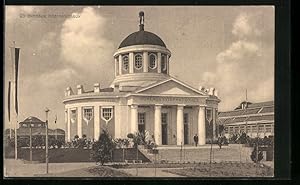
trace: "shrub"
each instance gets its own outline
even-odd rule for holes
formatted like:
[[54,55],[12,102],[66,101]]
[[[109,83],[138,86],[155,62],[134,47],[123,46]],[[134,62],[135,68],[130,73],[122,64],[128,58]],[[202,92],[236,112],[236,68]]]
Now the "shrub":
[[111,155],[114,148],[114,143],[112,139],[107,130],[103,130],[101,134],[100,135],[99,140],[93,144],[91,153],[92,157],[97,163],[100,162],[101,164],[102,165],[107,162],[111,161]]
[[250,156],[252,161],[256,163],[258,163],[263,159],[263,155],[262,151],[258,151],[258,154],[257,152],[257,148],[255,145],[254,148]]

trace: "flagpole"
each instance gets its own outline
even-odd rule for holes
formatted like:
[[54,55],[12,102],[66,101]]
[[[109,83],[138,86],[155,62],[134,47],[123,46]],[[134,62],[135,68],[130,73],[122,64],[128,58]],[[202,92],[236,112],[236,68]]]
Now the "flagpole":
[[[15,99],[17,95],[16,92],[16,87],[17,83],[16,85],[15,73],[16,71],[14,69],[14,64],[15,66],[14,62],[16,62],[12,59],[15,59],[15,52],[16,46],[15,48],[16,43],[17,42],[13,41],[13,47],[12,49],[13,53],[11,53],[12,57],[11,55],[12,63],[12,91],[14,96],[12,96],[12,102],[14,106],[16,103]],[[14,120],[15,124],[14,126],[15,128],[14,132],[15,134],[15,160],[19,159],[18,158],[17,145],[17,127],[18,119],[18,115],[16,111],[17,110],[11,112],[14,113],[15,111],[15,119],[17,120]],[[12,123],[11,126],[12,128]],[[13,115],[12,117],[14,117]]]

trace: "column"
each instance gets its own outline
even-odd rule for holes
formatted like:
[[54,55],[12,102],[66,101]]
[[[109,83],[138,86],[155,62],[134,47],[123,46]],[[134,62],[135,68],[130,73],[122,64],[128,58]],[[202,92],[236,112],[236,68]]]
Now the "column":
[[136,105],[131,105],[131,133],[133,134],[137,132],[138,130],[138,119],[137,121],[138,117],[138,106]]
[[155,105],[154,116],[154,133],[155,141],[157,145],[161,145],[162,144],[161,135],[161,127],[162,129],[161,120],[161,105]]
[[97,140],[99,139],[100,133],[100,110],[99,106],[95,106],[94,109],[94,139]]
[[198,118],[198,133],[199,141],[199,145],[205,145],[206,141],[206,137],[205,122],[205,107],[201,106],[199,107]]
[[77,128],[79,138],[82,138],[82,107],[80,106],[76,109],[78,109],[77,112],[78,110],[77,116],[78,114],[77,121],[77,125],[78,123]]
[[133,73],[134,71],[134,55],[131,51],[131,53],[129,53],[129,73]]
[[185,144],[184,143],[184,128],[183,117],[183,113],[184,105],[177,105],[177,145]]
[[167,70],[167,74],[169,74],[169,59],[170,55],[166,55],[166,60]]
[[213,139],[217,138],[216,137],[216,115],[215,108],[212,108],[212,112],[213,116],[212,114],[213,118],[212,122],[213,124]]
[[122,115],[121,114],[121,106],[123,105],[115,105],[114,107],[114,111],[115,127],[115,136],[113,137],[117,138],[121,138],[121,129],[123,129],[122,126],[121,120],[120,120]]
[[115,68],[115,78],[118,74],[118,62],[117,58],[114,58]]
[[148,52],[144,51],[146,52],[143,52],[143,64],[144,62],[143,67],[143,72],[148,72],[149,61]]
[[70,108],[68,108],[67,111],[67,141],[70,142],[71,140],[71,125],[70,112]]
[[159,51],[158,54],[157,67],[158,73],[161,73],[161,54]]
[[122,75],[122,56],[120,53],[119,57],[119,61],[118,63],[119,65],[118,64],[119,70],[119,75]]

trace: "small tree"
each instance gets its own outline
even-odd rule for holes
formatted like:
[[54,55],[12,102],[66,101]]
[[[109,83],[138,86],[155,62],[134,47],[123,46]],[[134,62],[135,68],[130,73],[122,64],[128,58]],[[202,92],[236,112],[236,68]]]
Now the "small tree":
[[114,148],[114,143],[112,139],[107,130],[102,130],[102,133],[101,133],[98,141],[93,144],[92,149],[92,157],[96,162],[100,162],[101,164],[102,165],[107,162],[111,161],[111,154]]
[[263,159],[263,155],[262,151],[258,151],[258,152],[257,154],[257,149],[256,145],[255,145],[253,150],[250,156],[252,161],[256,163],[258,163]]

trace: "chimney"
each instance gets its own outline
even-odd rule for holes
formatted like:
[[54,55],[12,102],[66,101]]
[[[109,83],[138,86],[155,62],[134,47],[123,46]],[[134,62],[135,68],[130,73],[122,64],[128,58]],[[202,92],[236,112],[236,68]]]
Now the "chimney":
[[120,88],[119,90],[119,84],[114,84],[114,92],[119,92]]
[[65,95],[68,96],[73,95],[74,94],[71,87],[67,87],[66,90],[66,91]]
[[95,93],[99,93],[100,91],[100,84],[99,83],[95,83],[94,86],[94,91]]
[[82,94],[83,92],[83,86],[81,85],[77,85],[77,94]]

